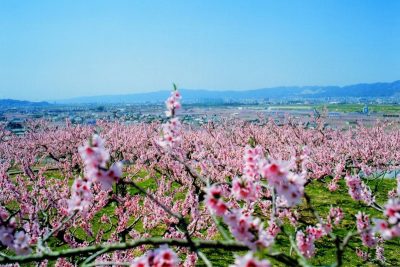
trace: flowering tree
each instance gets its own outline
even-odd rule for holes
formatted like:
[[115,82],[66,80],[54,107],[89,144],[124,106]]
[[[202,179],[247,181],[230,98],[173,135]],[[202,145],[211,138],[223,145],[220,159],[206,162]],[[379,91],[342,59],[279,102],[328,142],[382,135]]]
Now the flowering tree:
[[[323,122],[317,118],[315,128],[311,129],[288,118],[284,126],[278,126],[271,120],[264,120],[258,125],[240,121],[224,121],[218,125],[210,123],[198,128],[180,124],[178,115],[181,97],[176,87],[166,102],[168,121],[161,125],[157,123],[130,125],[102,122],[95,126],[74,126],[68,123],[63,128],[40,121],[33,122],[25,136],[17,137],[1,128],[0,135],[0,241],[1,247],[0,264],[19,264],[34,262],[38,265],[81,266],[194,266],[199,258],[206,266],[213,266],[206,253],[210,249],[235,252],[233,266],[270,266],[274,264],[290,266],[312,266],[318,254],[318,244],[329,239],[334,246],[335,256],[323,265],[343,266],[346,251],[354,252],[362,260],[385,264],[384,250],[386,241],[400,236],[400,181],[385,199],[378,199],[379,189],[367,185],[372,179],[382,181],[386,173],[398,170],[400,162],[400,132],[397,124],[379,123],[370,128],[361,126],[344,131],[323,128]],[[320,190],[335,192],[345,185],[352,200],[359,202],[362,211],[355,214],[346,214],[343,207],[334,202],[322,213],[316,208],[317,204],[307,189],[320,184]],[[358,239],[362,242],[356,249],[349,245]],[[343,219],[350,218],[350,227]]]

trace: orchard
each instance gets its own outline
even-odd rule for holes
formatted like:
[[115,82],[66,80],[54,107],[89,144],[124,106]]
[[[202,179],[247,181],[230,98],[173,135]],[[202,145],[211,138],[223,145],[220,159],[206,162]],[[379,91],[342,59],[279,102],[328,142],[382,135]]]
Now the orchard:
[[219,123],[208,123],[199,127],[180,123],[181,96],[176,87],[166,102],[166,123],[142,123],[126,125],[118,122],[99,122],[94,126],[71,125],[57,126],[45,121],[32,121],[23,136],[16,136],[4,129],[0,128],[0,264],[10,266],[128,266],[137,267],[164,266],[232,266],[241,267],[294,266],[399,266],[400,236],[400,140],[400,127],[398,122],[377,122],[371,126],[358,125],[348,129],[325,128],[323,119],[315,118],[315,127],[311,128],[300,122],[288,117],[283,125],[277,125],[272,119],[264,118],[258,124],[239,120],[225,120]]

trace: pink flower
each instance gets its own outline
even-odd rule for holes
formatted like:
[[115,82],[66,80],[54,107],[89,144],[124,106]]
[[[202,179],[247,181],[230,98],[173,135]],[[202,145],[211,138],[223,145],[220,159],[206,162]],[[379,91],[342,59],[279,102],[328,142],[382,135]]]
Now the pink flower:
[[399,224],[391,225],[385,220],[379,219],[374,219],[374,225],[373,232],[375,233],[379,233],[382,237],[383,239],[388,240],[389,240],[396,237],[400,237],[400,226]]
[[361,259],[364,261],[367,261],[369,257],[369,256],[368,252],[364,251],[359,248],[356,248],[356,255]]
[[189,254],[188,254],[186,258],[184,264],[183,262],[183,267],[191,267],[196,266],[197,258],[197,257],[196,253],[191,253]]
[[306,229],[306,233],[311,236],[313,236],[315,240],[319,239],[324,236],[328,234],[327,233],[324,228],[321,224],[317,224],[316,227],[310,226],[309,225]]
[[384,250],[383,246],[378,245],[377,247],[376,245],[376,258],[379,262],[384,263],[386,259],[385,258],[384,254]]
[[181,124],[178,118],[171,118],[168,122],[162,125],[162,136],[157,142],[161,147],[167,150],[171,150],[176,147],[180,144],[182,140],[181,137]]
[[85,168],[97,168],[101,167],[104,168],[106,164],[106,163],[109,159],[109,154],[107,150],[105,150],[104,144],[104,140],[97,135],[95,134],[92,138],[90,142],[83,146],[78,149],[79,153],[81,157],[84,162]]
[[100,171],[100,176],[97,177],[97,181],[99,181],[102,186],[102,189],[106,191],[111,189],[113,184],[119,181],[119,180],[122,176],[122,164],[121,162],[117,162],[112,165],[108,171]]
[[356,215],[357,221],[357,229],[361,237],[363,245],[371,248],[375,246],[376,244],[376,239],[374,234],[370,227],[370,223],[369,216],[363,213],[364,212],[360,212]]
[[8,247],[12,246],[14,239],[14,234],[13,236],[14,229],[11,227],[5,225],[1,225],[0,228],[0,243],[4,244],[3,245]]
[[21,231],[20,231],[15,234],[15,236],[13,245],[13,249],[14,249],[16,254],[19,255],[26,255],[30,253],[31,253],[31,249],[29,246],[30,242],[30,238],[25,232]]
[[369,187],[367,186],[363,183],[358,175],[354,176],[347,176],[345,177],[346,183],[349,189],[349,194],[354,200],[358,200],[363,201],[366,205],[371,205],[375,200]]
[[132,262],[131,267],[178,267],[180,261],[178,257],[175,252],[170,249],[167,245],[164,245],[159,248],[153,251],[151,251],[144,255],[138,258],[137,258]]
[[305,235],[302,231],[298,231],[296,234],[296,243],[299,250],[304,257],[309,258],[313,257],[315,253],[315,247],[314,243],[315,239],[314,235]]
[[236,199],[240,200],[244,200],[249,202],[254,201],[258,198],[260,190],[260,185],[259,185],[252,181],[248,181],[244,178],[235,177],[232,182],[232,192]]
[[175,91],[172,91],[170,97],[166,100],[165,104],[167,109],[166,114],[167,117],[173,117],[175,114],[176,110],[180,109],[181,105],[180,103],[181,97],[180,93],[176,90],[173,90]]
[[272,266],[268,260],[259,260],[254,257],[252,252],[248,252],[245,256],[235,256],[235,261],[233,265],[230,265],[230,267],[270,267]]
[[332,221],[337,226],[344,217],[343,210],[341,208],[337,207],[331,207],[329,213],[328,217],[327,215],[327,220],[329,224],[332,224]]
[[287,174],[288,176],[289,171],[286,164],[280,164],[279,162],[275,162],[269,163],[268,162],[264,160],[261,164],[260,168],[261,176],[267,179],[268,181],[271,185],[275,185],[279,184],[281,180],[286,180]]
[[86,181],[79,177],[74,182],[71,189],[71,198],[68,202],[68,212],[71,213],[77,210],[81,211],[84,214],[88,212],[90,205],[92,201],[93,197],[91,190],[91,184],[90,182],[86,180]]
[[206,205],[210,211],[212,213],[217,215],[218,216],[223,216],[228,209],[228,207],[226,203],[222,200],[222,190],[218,187],[214,185],[207,189],[207,194],[205,199]]
[[306,180],[303,174],[296,174],[289,171],[290,162],[277,162],[267,163],[265,160],[261,165],[261,175],[268,180],[268,183],[276,189],[277,195],[279,198],[279,205],[289,207],[299,204],[304,193],[304,187]]
[[243,175],[247,178],[251,180],[258,180],[259,176],[259,165],[263,157],[262,147],[258,146],[252,149],[250,146],[246,146],[244,154],[244,162]]
[[152,264],[149,266],[160,267],[174,267],[179,265],[179,259],[175,252],[170,249],[167,245],[164,245],[154,251],[154,255],[152,260]]
[[383,238],[386,239],[391,239],[393,236],[392,230],[387,221],[380,219],[373,219],[374,223],[374,232],[379,233],[380,233]]
[[9,222],[4,222],[0,220],[0,243],[12,250],[14,250],[17,255],[25,255],[31,253],[30,245],[31,239],[24,231],[20,231],[16,232],[16,225],[13,217]]
[[104,141],[98,135],[94,135],[91,140],[91,142],[89,142],[84,146],[79,148],[79,152],[84,163],[85,171],[85,178],[89,180],[92,183],[96,182],[100,182],[103,190],[109,190],[112,188],[112,184],[120,179],[122,175],[122,163],[118,162],[113,164],[110,169],[106,170],[106,164],[109,159],[109,152],[105,149],[104,145]]
[[267,231],[263,228],[263,224],[261,223],[259,218],[254,218],[240,209],[236,209],[229,212],[227,212],[224,217],[224,222],[229,226],[229,230],[236,239],[246,245],[250,248],[254,250],[260,247],[269,247],[274,241],[275,236],[271,234],[271,232]]
[[144,255],[138,258],[135,258],[131,264],[130,267],[150,267],[149,262],[148,256],[146,255]]
[[400,223],[400,199],[389,199],[386,205],[385,204],[385,209],[384,213],[388,218],[388,222],[391,224],[396,224]]

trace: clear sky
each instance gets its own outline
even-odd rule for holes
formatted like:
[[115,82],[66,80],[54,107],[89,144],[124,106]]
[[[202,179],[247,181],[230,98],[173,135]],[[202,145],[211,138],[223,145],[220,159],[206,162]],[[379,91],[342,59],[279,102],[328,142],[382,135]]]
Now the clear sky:
[[173,81],[183,88],[226,89],[248,89],[286,85],[342,85],[363,82],[390,81],[400,79],[400,1],[338,0],[246,1],[223,0],[97,1],[50,0],[30,1],[5,0],[0,2],[0,98],[10,98],[34,100],[50,100],[84,96],[152,91],[170,88]]

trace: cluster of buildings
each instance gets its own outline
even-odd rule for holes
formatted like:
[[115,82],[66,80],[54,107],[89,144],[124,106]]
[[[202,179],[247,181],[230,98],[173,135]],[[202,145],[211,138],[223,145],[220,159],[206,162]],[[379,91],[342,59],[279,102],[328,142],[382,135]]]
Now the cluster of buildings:
[[[165,108],[163,104],[125,104],[115,105],[109,104],[107,105],[50,105],[37,107],[33,106],[10,107],[2,108],[0,105],[0,124],[16,134],[24,134],[26,127],[26,122],[30,120],[39,119],[50,121],[56,124],[63,124],[67,121],[73,124],[95,125],[100,120],[110,121],[111,122],[116,121],[128,124],[139,123],[150,123],[155,121],[164,122],[166,118],[163,113]],[[399,114],[391,113],[378,113],[370,111],[368,104],[365,104],[363,108],[355,112],[319,111],[312,105],[306,106],[311,103],[303,104],[300,109],[295,108],[295,104],[291,106],[286,103],[284,105],[250,104],[245,104],[239,105],[238,103],[229,105],[203,105],[189,104],[185,106],[180,115],[181,122],[189,124],[201,125],[210,121],[217,122],[224,118],[235,119],[241,119],[256,123],[260,122],[261,117],[272,117],[279,125],[289,116],[300,121],[302,121],[310,127],[313,125],[309,123],[311,117],[317,117],[324,116],[327,126],[334,127],[346,125],[354,125],[361,121],[369,123],[380,119],[399,120]]]

